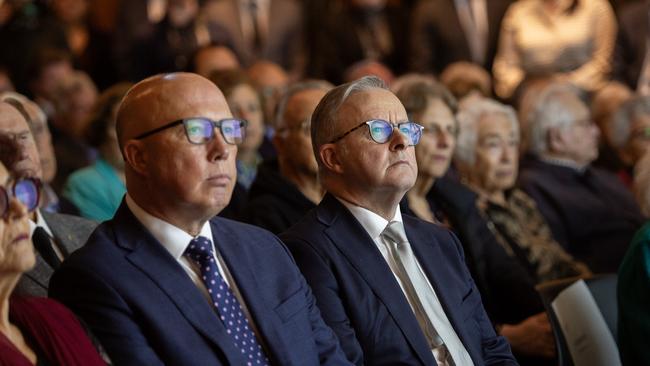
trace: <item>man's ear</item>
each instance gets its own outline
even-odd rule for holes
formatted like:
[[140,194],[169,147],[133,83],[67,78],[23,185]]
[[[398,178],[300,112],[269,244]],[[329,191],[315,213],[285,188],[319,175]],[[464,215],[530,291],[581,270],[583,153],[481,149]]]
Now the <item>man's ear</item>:
[[137,173],[142,175],[146,175],[147,171],[148,160],[148,155],[145,151],[142,141],[134,140],[128,140],[123,148],[123,154],[126,165],[130,167]]
[[338,148],[337,150],[337,145],[333,144],[325,144],[320,147],[319,152],[320,158],[323,165],[327,170],[339,174],[343,174],[343,169],[340,158],[340,152]]
[[566,149],[566,139],[563,132],[562,128],[555,127],[548,130],[547,137],[547,146],[549,147],[546,149],[550,152],[556,152],[563,153]]

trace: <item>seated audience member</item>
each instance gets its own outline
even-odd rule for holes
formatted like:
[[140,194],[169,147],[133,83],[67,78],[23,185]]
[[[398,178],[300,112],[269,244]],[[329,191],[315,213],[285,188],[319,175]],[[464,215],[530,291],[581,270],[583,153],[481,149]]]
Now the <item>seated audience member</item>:
[[92,112],[85,135],[85,140],[99,152],[99,156],[93,165],[74,172],[69,177],[63,189],[63,195],[69,199],[79,210],[81,216],[98,221],[104,221],[112,218],[126,192],[124,181],[124,162],[118,144],[115,126],[115,119],[118,106],[121,100],[131,86],[131,83],[121,83],[113,86],[101,94]]
[[48,120],[52,119],[55,113],[54,100],[56,96],[58,87],[64,79],[69,78],[74,72],[71,56],[67,51],[49,46],[38,50],[35,58],[28,61],[29,66],[28,81],[29,91],[33,100],[40,106],[46,115]]
[[210,76],[213,72],[218,71],[236,70],[241,68],[240,62],[235,54],[228,47],[216,45],[208,45],[198,49],[194,54],[190,62],[190,71],[194,72],[206,78]]
[[54,100],[55,114],[50,122],[54,148],[57,159],[57,174],[52,184],[55,191],[60,192],[64,183],[72,172],[92,164],[97,156],[97,151],[88,145],[84,135],[93,108],[96,102],[98,93],[94,84],[87,74],[76,70],[72,75],[61,80],[55,89],[55,96]]
[[[74,216],[44,212],[37,209],[29,214],[30,224],[30,234],[37,252],[36,266],[22,277],[17,285],[15,292],[37,296],[46,296],[50,278],[53,272],[70,253],[83,245],[97,224]],[[33,136],[25,119],[14,106],[5,102],[0,102],[0,136],[7,141],[0,144],[15,144],[19,157],[8,168],[14,176],[34,178],[40,181],[42,176],[42,169],[39,163],[39,156]],[[2,155],[0,152],[0,158],[5,159]]]
[[[623,365],[645,365],[650,364],[650,351],[647,346],[647,341],[650,337],[650,222],[646,221],[633,238],[629,248],[618,271],[618,341],[620,354]],[[646,218],[650,217],[650,153],[646,153],[635,168],[634,186],[637,200]]]
[[381,79],[390,87],[395,77],[391,70],[386,66],[381,63],[374,60],[362,60],[352,65],[345,70],[344,75],[344,82],[350,82],[361,78],[365,76],[376,76]]
[[[34,267],[37,261],[29,234],[30,230],[29,211],[35,210],[38,204],[38,182],[32,178],[18,179],[9,174],[4,164],[0,163],[0,274],[0,289],[0,310],[3,315],[0,324],[0,364],[16,366],[41,365],[105,365],[77,319],[68,309],[50,298],[11,296],[13,290],[24,274]],[[6,155],[6,146],[3,146],[3,158],[12,159]]]
[[410,17],[410,37],[408,58],[410,63],[410,69],[419,72],[431,72],[439,74],[452,63],[459,62],[471,62],[490,71],[497,48],[501,22],[508,7],[515,0],[473,0],[469,1],[449,0],[418,0]]
[[295,79],[301,75],[304,67],[304,46],[303,29],[304,25],[303,6],[304,1],[298,0],[269,0],[265,1],[217,0],[208,0],[203,2],[201,13],[205,20],[216,24],[223,28],[234,51],[239,57],[246,68],[260,60],[268,60],[291,72]]
[[543,0],[515,1],[508,9],[502,22],[498,50],[494,60],[493,69],[495,92],[500,98],[509,99],[516,95],[520,86],[524,83],[537,79],[551,79],[556,78],[567,81],[588,92],[593,92],[604,86],[609,77],[617,29],[616,19],[608,0],[568,0],[559,2]]
[[275,127],[276,131],[273,140],[278,155],[277,159],[265,161],[261,166],[248,194],[248,202],[245,209],[244,221],[264,228],[276,234],[283,232],[300,219],[320,202],[323,192],[318,179],[318,167],[313,154],[310,131],[312,114],[317,104],[329,89],[333,87],[330,83],[323,81],[306,81],[292,85],[279,102]]
[[52,137],[47,122],[46,116],[39,106],[21,94],[9,92],[0,94],[0,100],[5,101],[17,108],[26,120],[33,136],[40,159],[41,171],[41,194],[39,206],[45,211],[78,214],[78,209],[70,202],[67,199],[59,197],[51,186],[51,184],[56,174],[57,165],[52,142]]
[[81,317],[103,344],[112,360],[119,365],[270,365],[347,365],[335,335],[324,323],[309,289],[289,253],[279,240],[267,231],[249,225],[214,217],[229,201],[235,181],[237,144],[242,142],[245,123],[232,117],[224,96],[212,82],[195,74],[175,73],[155,76],[138,83],[127,93],[117,112],[117,135],[125,161],[127,195],[113,219],[100,225],[86,246],[67,259],[52,278],[50,295],[62,301]]
[[609,141],[623,163],[628,172],[632,170],[635,165],[650,147],[650,96],[635,96],[623,103],[618,109],[614,115],[608,130]]
[[478,194],[477,205],[484,214],[495,234],[509,255],[518,259],[538,283],[551,280],[581,275],[590,273],[583,264],[577,262],[553,239],[551,231],[532,199],[522,191],[514,187],[517,176],[519,157],[519,127],[515,113],[512,108],[491,100],[483,99],[473,103],[458,114],[459,132],[455,154],[455,161],[462,181]]
[[489,98],[492,94],[492,83],[490,74],[479,65],[468,62],[455,62],[444,69],[440,76],[440,80],[458,100],[474,95],[478,95]]
[[358,365],[449,365],[516,364],[506,340],[496,334],[483,308],[480,295],[465,264],[460,244],[454,235],[446,229],[400,213],[399,202],[415,182],[417,171],[414,149],[420,138],[423,127],[409,120],[403,106],[378,77],[365,77],[357,81],[339,86],[328,92],[318,105],[312,117],[312,140],[321,182],[327,193],[317,208],[281,236],[290,249],[313,291],[325,320],[336,333],[349,360]]
[[626,85],[616,81],[611,81],[594,95],[591,101],[591,116],[601,132],[598,159],[594,161],[594,165],[618,174],[620,179],[630,188],[632,185],[632,176],[631,172],[620,159],[613,147],[612,137],[609,133],[613,131],[614,116],[616,112],[622,104],[633,96],[632,92]]
[[264,136],[264,114],[259,96],[247,76],[240,70],[231,70],[233,71],[215,72],[210,78],[222,91],[234,116],[242,119],[246,121],[246,132],[243,143],[238,146],[237,155],[237,182],[247,190],[249,189],[257,173],[258,166],[263,160],[258,151]]
[[549,324],[539,296],[534,288],[535,280],[517,260],[509,256],[491,232],[486,221],[476,207],[476,194],[450,178],[443,177],[449,167],[456,141],[458,126],[455,118],[456,102],[448,90],[438,83],[416,82],[402,86],[396,93],[410,117],[424,126],[423,135],[415,150],[418,172],[416,182],[402,202],[403,213],[411,212],[425,221],[447,223],[458,236],[464,249],[466,262],[482,296],[483,303],[490,318],[501,334],[506,337],[520,362],[533,356],[552,357],[554,343]]
[[528,133],[528,157],[523,160],[518,184],[534,201],[551,229],[554,238],[573,256],[584,263],[595,273],[616,271],[634,233],[642,225],[643,219],[632,195],[615,175],[590,165],[598,156],[598,130],[590,117],[588,109],[579,97],[575,89],[565,84],[552,84],[540,93],[530,112],[527,123]]
[[406,57],[408,38],[407,30],[408,26],[408,9],[396,2],[384,0],[350,0],[340,2],[319,16],[322,26],[309,42],[310,54],[307,67],[307,75],[324,79],[336,84],[342,82],[345,75],[345,70],[356,63],[365,60],[374,60],[386,66],[393,72],[397,74],[403,73],[406,69]]
[[129,80],[134,81],[157,73],[187,70],[192,55],[201,47],[210,44],[218,44],[232,46],[225,29],[218,24],[200,19],[200,0],[169,0],[163,2],[166,9],[164,18],[158,23],[154,25],[153,33],[133,46]]

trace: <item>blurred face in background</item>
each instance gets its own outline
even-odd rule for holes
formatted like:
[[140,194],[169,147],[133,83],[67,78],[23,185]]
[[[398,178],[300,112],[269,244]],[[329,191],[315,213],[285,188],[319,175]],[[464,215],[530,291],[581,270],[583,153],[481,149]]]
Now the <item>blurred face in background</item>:
[[436,98],[434,99],[429,99],[425,110],[413,116],[414,122],[421,124],[424,128],[420,142],[415,148],[415,152],[418,165],[418,171],[420,175],[436,178],[442,177],[446,172],[449,167],[456,141],[457,129],[457,124],[454,116],[452,112],[442,100]]
[[199,5],[197,0],[168,0],[168,6],[167,10],[169,22],[173,27],[180,28],[184,27],[191,23],[196,17],[199,9]]
[[50,3],[52,9],[58,18],[64,23],[74,23],[83,21],[87,13],[88,7],[88,0],[52,0]]
[[17,150],[17,155],[9,169],[18,176],[36,178],[41,179],[42,172],[41,170],[40,159],[33,136],[25,119],[15,107],[5,102],[0,102],[0,135],[13,141]]
[[573,112],[573,120],[566,125],[557,129],[557,133],[559,138],[554,140],[560,142],[557,144],[558,152],[562,158],[570,160],[580,165],[587,165],[596,160],[598,156],[599,130],[590,115],[589,111],[585,105],[578,97],[572,95],[568,95],[564,101]]
[[234,88],[226,98],[234,117],[244,119],[249,122],[246,128],[246,135],[244,141],[239,148],[241,150],[256,150],[261,145],[264,135],[264,128],[263,121],[264,117],[260,99],[254,88],[247,84],[240,84]]
[[319,102],[326,93],[325,89],[308,89],[297,93],[292,96],[287,103],[286,110],[284,116],[284,127],[277,130],[274,139],[274,145],[280,157],[295,169],[303,173],[312,175],[316,175],[318,171],[318,167],[313,152],[310,132],[311,130],[311,116]]
[[477,144],[475,148],[475,157],[474,166],[470,168],[468,176],[470,184],[489,195],[509,189],[514,185],[517,176],[518,160],[519,136],[513,125],[506,115],[499,113],[495,113],[482,116],[478,123],[478,133]]

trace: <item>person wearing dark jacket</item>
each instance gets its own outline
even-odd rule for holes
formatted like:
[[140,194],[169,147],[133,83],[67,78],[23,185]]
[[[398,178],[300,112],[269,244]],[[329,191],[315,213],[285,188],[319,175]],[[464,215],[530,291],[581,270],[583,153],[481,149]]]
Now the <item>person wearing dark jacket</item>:
[[266,161],[261,167],[249,193],[249,199],[244,212],[243,221],[262,227],[276,234],[283,232],[300,219],[321,200],[323,194],[317,176],[318,168],[313,154],[310,134],[311,116],[319,101],[332,86],[325,81],[309,81],[296,84],[289,88],[278,104],[276,119],[276,134],[273,140],[278,156],[277,160]]

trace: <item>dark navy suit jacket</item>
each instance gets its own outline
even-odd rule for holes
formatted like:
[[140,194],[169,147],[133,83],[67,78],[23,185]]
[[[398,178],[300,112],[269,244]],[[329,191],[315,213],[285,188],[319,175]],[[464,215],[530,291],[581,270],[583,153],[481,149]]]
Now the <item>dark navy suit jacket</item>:
[[[408,302],[389,267],[371,238],[350,212],[335,198],[328,194],[316,209],[312,210],[303,220],[281,235],[282,240],[287,244],[315,294],[324,319],[337,334],[348,359],[359,365],[436,365],[435,360]],[[407,236],[453,327],[469,353],[475,365],[517,365],[504,338],[497,336],[484,310],[479,293],[464,262],[462,249],[455,236],[450,231],[403,214],[403,219]]]
[[[100,225],[83,248],[75,253],[55,272],[50,285],[50,295],[64,303],[85,321],[104,346],[115,365],[245,365],[245,361],[210,304],[178,263],[167,251],[139,222],[123,202],[113,219]],[[348,364],[333,332],[323,322],[313,296],[287,250],[277,238],[262,229],[221,218],[214,218],[211,223],[215,246],[225,261],[260,333],[267,354],[274,365],[344,365]]]

